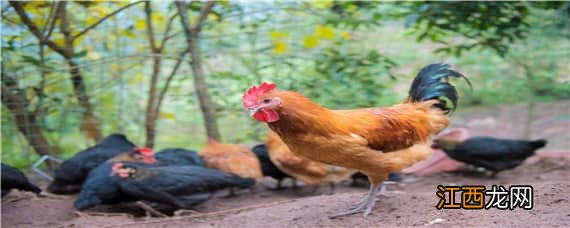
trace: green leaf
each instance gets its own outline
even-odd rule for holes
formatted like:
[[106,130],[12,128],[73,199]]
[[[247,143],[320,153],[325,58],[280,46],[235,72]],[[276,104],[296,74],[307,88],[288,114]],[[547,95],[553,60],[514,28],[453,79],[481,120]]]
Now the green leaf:
[[73,55],[74,58],[82,58],[86,56],[87,56],[88,52],[87,50],[83,50],[83,51],[78,52]]

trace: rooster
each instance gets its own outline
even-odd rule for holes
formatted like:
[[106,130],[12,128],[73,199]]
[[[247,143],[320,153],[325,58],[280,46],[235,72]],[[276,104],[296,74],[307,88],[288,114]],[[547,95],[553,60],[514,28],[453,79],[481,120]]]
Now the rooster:
[[[330,110],[319,105],[297,92],[277,90],[275,84],[267,83],[251,87],[242,97],[243,104],[253,118],[268,125],[270,129],[277,133],[291,151],[301,156],[324,163],[357,170],[367,175],[371,184],[368,193],[353,207],[346,211],[335,214],[332,218],[354,214],[362,212],[365,217],[371,213],[375,205],[376,195],[382,182],[388,177],[389,173],[397,172],[431,156],[431,137],[446,128],[449,122],[448,113],[456,108],[458,99],[456,88],[445,80],[451,77],[467,79],[463,74],[453,70],[446,64],[432,64],[423,68],[414,79],[408,96],[403,103],[383,108],[368,108],[348,110]],[[447,100],[453,104],[448,105]]]

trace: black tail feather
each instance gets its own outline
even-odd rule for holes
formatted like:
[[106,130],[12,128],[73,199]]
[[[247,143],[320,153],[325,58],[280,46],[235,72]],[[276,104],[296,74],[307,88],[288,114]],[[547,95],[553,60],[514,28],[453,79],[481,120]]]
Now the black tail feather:
[[[450,69],[450,65],[446,64],[438,63],[436,64],[430,64],[422,69],[415,78],[411,86],[409,94],[410,101],[414,102],[418,102],[436,99],[437,98],[440,102],[434,106],[445,111],[452,111],[456,109],[458,100],[457,92],[454,86],[446,81],[451,77],[460,78],[464,78],[471,87],[471,82],[460,72]],[[447,101],[442,99],[444,97],[448,99],[452,102],[452,107],[447,107]],[[445,82],[441,80],[445,78]]]
[[530,141],[529,143],[533,148],[538,149],[543,147],[546,146],[547,142],[548,141],[544,139],[540,139],[538,140]]

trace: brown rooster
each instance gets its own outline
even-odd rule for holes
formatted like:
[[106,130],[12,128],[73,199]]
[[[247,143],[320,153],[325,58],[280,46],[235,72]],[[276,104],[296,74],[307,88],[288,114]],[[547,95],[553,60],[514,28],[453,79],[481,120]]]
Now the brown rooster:
[[[267,123],[270,128],[278,134],[291,151],[309,159],[329,164],[357,170],[367,175],[371,184],[369,192],[353,207],[332,217],[338,217],[363,212],[364,217],[369,215],[374,207],[377,193],[381,184],[390,173],[399,171],[429,157],[432,153],[431,140],[433,136],[448,126],[449,118],[445,115],[457,106],[457,93],[454,86],[443,80],[450,77],[465,78],[461,73],[450,69],[448,64],[431,64],[420,71],[412,83],[408,98],[401,104],[383,108],[368,108],[349,110],[333,110],[327,109],[313,102],[308,98],[297,92],[275,90],[276,84],[263,83],[259,87],[253,86],[243,95],[243,105],[256,120]],[[453,104],[449,108],[444,97]]]

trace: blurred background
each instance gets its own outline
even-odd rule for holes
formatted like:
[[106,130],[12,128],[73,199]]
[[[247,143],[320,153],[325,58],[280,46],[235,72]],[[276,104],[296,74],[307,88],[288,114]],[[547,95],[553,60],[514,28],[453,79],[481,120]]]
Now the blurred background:
[[445,62],[467,75],[474,87],[458,80],[460,103],[451,126],[471,128],[473,135],[488,135],[518,138],[548,138],[550,151],[570,151],[570,2],[431,2],[411,2],[255,1],[194,2],[190,4],[164,1],[94,2],[2,2],[2,160],[19,167],[27,167],[44,153],[65,159],[108,134],[122,132],[138,145],[156,148],[180,147],[198,150],[204,145],[207,135],[218,137],[229,143],[248,143],[264,140],[267,127],[249,117],[241,104],[241,96],[251,85],[266,81],[275,82],[280,89],[299,91],[327,108],[350,108],[392,105],[405,99],[412,79],[421,67],[436,62]]

